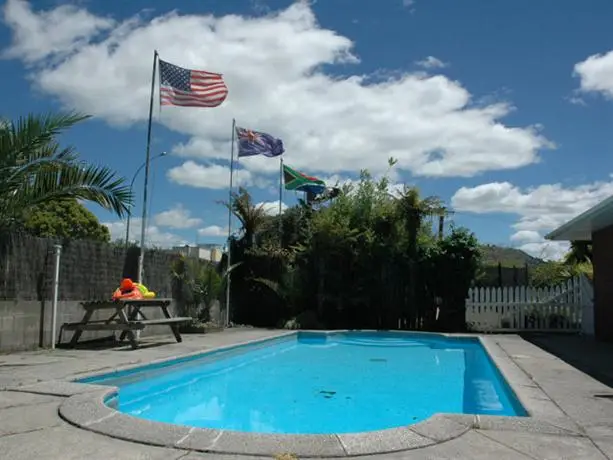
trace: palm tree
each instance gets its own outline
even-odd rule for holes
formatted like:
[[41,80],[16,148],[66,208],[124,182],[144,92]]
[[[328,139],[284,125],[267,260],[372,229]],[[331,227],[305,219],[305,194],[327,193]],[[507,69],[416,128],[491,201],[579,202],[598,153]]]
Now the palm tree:
[[222,202],[239,220],[242,227],[243,237],[249,246],[255,245],[255,236],[262,227],[268,218],[263,205],[256,206],[247,190],[241,187],[238,193],[233,193],[231,203]]
[[418,188],[414,187],[404,186],[403,190],[398,192],[393,196],[396,200],[400,217],[404,220],[410,243],[410,250],[416,248],[417,239],[417,235],[422,226],[423,221],[425,217],[438,216],[448,216],[449,212],[440,198],[435,196],[430,196],[422,199]]
[[29,115],[13,121],[0,121],[0,226],[8,227],[20,221],[24,213],[35,206],[61,199],[70,198],[79,199],[93,202],[121,217],[129,212],[132,196],[128,186],[124,185],[124,179],[119,177],[108,167],[91,165],[80,161],[73,147],[60,147],[57,136],[67,129],[90,117],[74,113],[65,114]]
[[416,264],[418,248],[417,240],[418,234],[422,226],[423,220],[426,216],[441,215],[446,215],[447,211],[441,199],[434,196],[423,198],[420,197],[419,188],[404,186],[402,191],[393,196],[396,200],[399,217],[403,220],[408,237],[409,275],[409,302],[413,307],[416,303],[416,294],[415,290],[416,278]]
[[575,265],[592,261],[592,245],[591,241],[572,241],[570,247],[569,251],[566,255],[563,262],[567,265]]

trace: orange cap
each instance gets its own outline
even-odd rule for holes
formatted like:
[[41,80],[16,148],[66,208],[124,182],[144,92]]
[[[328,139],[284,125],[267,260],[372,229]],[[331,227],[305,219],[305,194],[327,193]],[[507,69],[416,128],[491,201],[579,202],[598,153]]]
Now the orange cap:
[[135,287],[133,281],[129,278],[125,278],[121,281],[120,288],[122,290],[129,290],[134,288]]

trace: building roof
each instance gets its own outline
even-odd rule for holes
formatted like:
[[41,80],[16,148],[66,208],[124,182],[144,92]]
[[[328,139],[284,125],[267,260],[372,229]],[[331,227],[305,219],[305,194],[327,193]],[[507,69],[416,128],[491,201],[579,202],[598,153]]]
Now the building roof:
[[599,203],[548,234],[544,237],[549,240],[566,241],[588,241],[592,240],[592,233],[607,227],[613,225],[613,195]]

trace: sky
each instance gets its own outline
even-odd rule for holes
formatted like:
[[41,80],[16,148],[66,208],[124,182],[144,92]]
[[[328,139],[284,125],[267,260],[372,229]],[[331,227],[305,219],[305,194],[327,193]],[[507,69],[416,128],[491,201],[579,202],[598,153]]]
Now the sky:
[[[14,119],[32,112],[74,110],[92,115],[91,119],[71,129],[61,140],[75,146],[84,160],[110,166],[130,181],[144,162],[154,49],[166,61],[185,68],[222,73],[230,92],[220,108],[158,107],[156,87],[152,129],[150,194],[147,242],[162,247],[190,243],[223,243],[228,231],[227,210],[218,202],[228,199],[232,120],[242,127],[263,131],[284,140],[284,163],[333,185],[356,179],[363,168],[377,177],[388,174],[393,184],[417,185],[424,196],[439,195],[455,213],[447,222],[471,228],[482,242],[515,247],[542,258],[560,258],[568,244],[545,241],[543,235],[613,194],[613,2],[606,0],[575,1],[507,0],[307,0],[132,0],[125,2],[102,0],[5,0],[0,17],[0,59],[3,93],[0,115]],[[273,214],[279,211],[279,160],[253,157],[240,160],[233,183],[244,187]],[[94,205],[90,209],[110,228],[114,239],[125,236],[125,222]],[[143,172],[134,180],[134,216],[142,215]],[[283,207],[296,203],[294,192],[283,193]],[[134,217],[131,238],[139,238],[141,220]],[[398,164],[389,172],[387,158],[396,157]]]

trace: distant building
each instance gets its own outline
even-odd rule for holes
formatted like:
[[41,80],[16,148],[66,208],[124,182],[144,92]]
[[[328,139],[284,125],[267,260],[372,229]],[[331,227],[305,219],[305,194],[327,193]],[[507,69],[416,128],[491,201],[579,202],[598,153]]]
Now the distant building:
[[218,244],[207,243],[203,243],[196,246],[185,245],[173,247],[173,251],[177,252],[185,257],[192,258],[196,258],[217,263],[220,262],[223,254],[223,246]]

